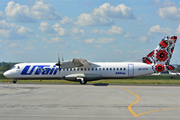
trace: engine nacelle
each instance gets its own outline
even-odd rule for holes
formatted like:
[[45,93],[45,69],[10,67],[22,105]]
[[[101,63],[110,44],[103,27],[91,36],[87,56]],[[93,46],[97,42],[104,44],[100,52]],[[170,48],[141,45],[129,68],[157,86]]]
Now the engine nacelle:
[[72,68],[76,67],[87,66],[91,64],[84,59],[78,58],[74,58],[73,60],[65,61],[64,60],[61,64],[61,68],[63,69],[64,68]]
[[75,63],[71,60],[69,61],[64,61],[61,63],[61,67],[62,69],[67,68],[71,68],[83,66],[81,63],[79,63],[73,64]]

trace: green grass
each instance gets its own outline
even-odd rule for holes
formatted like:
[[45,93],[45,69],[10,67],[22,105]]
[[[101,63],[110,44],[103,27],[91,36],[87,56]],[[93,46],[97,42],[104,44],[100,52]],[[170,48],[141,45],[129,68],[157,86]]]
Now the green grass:
[[[155,80],[157,79],[153,80],[141,79],[142,80],[132,79],[123,79],[115,80],[111,79],[113,80],[105,80],[95,81],[91,83],[103,84],[157,84],[155,83],[160,84],[180,84],[180,80],[161,80],[159,79]],[[90,83],[92,82],[88,82]]]
[[[148,75],[150,76],[144,76],[138,77],[131,79],[104,79],[96,81],[89,82],[87,83],[96,84],[157,84],[155,83],[160,84],[180,84],[180,76],[161,75],[159,76],[152,76]],[[74,82],[63,80],[18,80],[19,83],[75,83],[79,84],[78,82]],[[12,81],[12,79],[8,79],[6,77],[3,76],[3,74],[0,74],[0,82],[8,82],[8,81],[9,80],[9,82],[13,82]]]

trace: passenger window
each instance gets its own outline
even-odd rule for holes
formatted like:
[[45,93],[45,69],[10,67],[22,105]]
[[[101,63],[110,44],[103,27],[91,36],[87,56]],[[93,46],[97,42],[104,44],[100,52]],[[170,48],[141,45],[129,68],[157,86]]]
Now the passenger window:
[[115,70],[115,68],[112,69]]
[[119,69],[122,70],[122,68]]
[[68,72],[68,67],[67,70]]
[[101,68],[99,68],[99,71],[101,71]]
[[81,68],[81,71],[83,71],[83,68]]
[[88,68],[88,71],[90,71],[90,68]]
[[92,68],[92,72],[94,69],[95,68]]
[[84,68],[84,71],[86,71],[86,68]]
[[112,70],[112,68],[109,69]]
[[105,69],[108,70],[108,68]]
[[97,71],[97,68],[94,69]]
[[74,71],[76,71],[76,68],[74,68]]
[[70,71],[72,71],[72,68],[70,68]]
[[119,70],[119,68],[116,69]]
[[105,68],[102,69],[105,70]]
[[18,69],[20,69],[19,65],[17,68]]
[[126,70],[126,68],[123,69]]
[[79,71],[79,68],[77,68],[77,71]]

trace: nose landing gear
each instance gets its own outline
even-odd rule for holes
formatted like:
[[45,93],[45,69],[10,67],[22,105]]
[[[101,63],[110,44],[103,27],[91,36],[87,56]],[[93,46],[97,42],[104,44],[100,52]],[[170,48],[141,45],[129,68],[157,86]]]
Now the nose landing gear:
[[13,83],[16,83],[17,81],[17,79],[13,79]]

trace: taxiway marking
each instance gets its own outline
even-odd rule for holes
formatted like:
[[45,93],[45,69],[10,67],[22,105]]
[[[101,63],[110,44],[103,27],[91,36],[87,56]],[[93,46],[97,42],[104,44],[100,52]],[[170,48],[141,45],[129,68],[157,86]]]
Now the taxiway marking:
[[[161,111],[166,110],[176,109],[180,109],[180,107],[168,108],[155,110],[141,113],[137,114],[133,111],[132,106],[137,103],[141,100],[142,100],[144,99],[140,99],[140,97],[136,94],[132,92],[126,88],[122,88],[124,89],[132,94],[138,98],[134,100],[137,100],[133,103],[132,103],[128,106],[128,110],[135,116],[133,117],[139,117],[137,116],[143,115],[149,113]],[[118,87],[121,88],[123,87]]]

